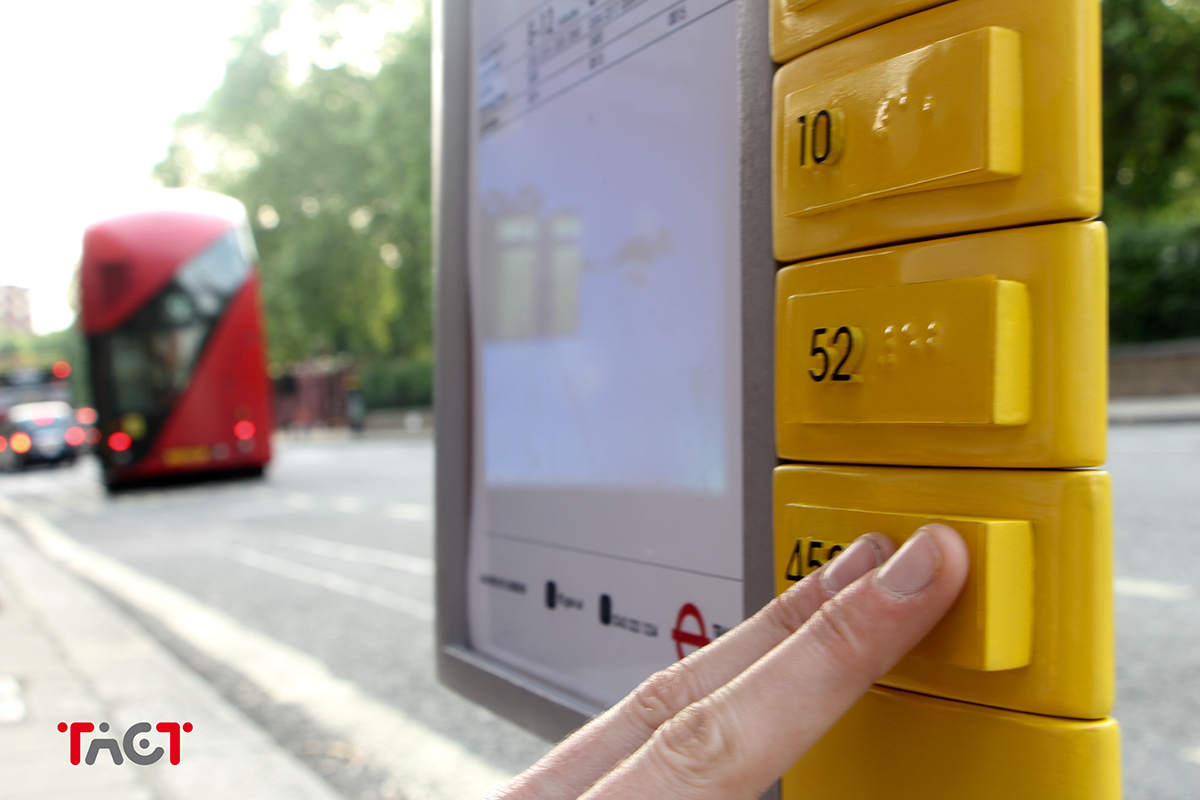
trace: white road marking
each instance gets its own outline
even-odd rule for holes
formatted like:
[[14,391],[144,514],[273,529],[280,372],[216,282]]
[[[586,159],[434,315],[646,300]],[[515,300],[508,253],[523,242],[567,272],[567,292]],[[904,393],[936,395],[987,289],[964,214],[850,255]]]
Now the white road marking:
[[426,504],[392,503],[387,507],[387,515],[395,519],[416,520],[430,520],[432,516],[431,507]]
[[339,511],[349,513],[357,513],[363,511],[365,504],[361,499],[353,497],[344,496],[336,497],[334,502],[335,508]]
[[103,507],[99,499],[70,491],[58,491],[52,496],[52,501],[69,509],[74,512],[90,516],[95,516],[102,513]]
[[1116,577],[1114,585],[1114,591],[1117,596],[1145,598],[1172,601],[1181,601],[1191,599],[1194,595],[1191,585],[1164,582],[1148,579]]
[[157,507],[163,505],[165,501],[164,494],[161,490],[147,490],[136,494],[120,494],[110,497],[110,502],[112,502],[124,505]]
[[364,546],[335,542],[299,534],[286,533],[279,536],[278,540],[281,545],[316,555],[334,558],[350,562],[386,567],[422,576],[431,576],[434,571],[434,563],[431,559],[403,554],[388,550]]
[[301,493],[290,493],[287,497],[286,501],[289,506],[299,509],[310,509],[314,507],[315,503],[312,495]]
[[219,553],[246,565],[353,597],[408,614],[422,621],[432,621],[434,616],[433,608],[430,604],[401,595],[384,588],[345,577],[341,575],[283,559],[244,546],[235,546]]
[[292,513],[293,509],[276,501],[266,500],[249,500],[225,504],[221,507],[226,517],[233,519],[253,519],[270,516],[288,515]]
[[7,723],[17,723],[25,720],[27,711],[21,685],[17,678],[11,675],[0,674],[0,724]]
[[43,553],[153,618],[201,652],[241,673],[276,702],[295,705],[318,725],[338,734],[343,741],[362,754],[369,765],[386,773],[401,795],[414,800],[484,797],[511,777],[450,739],[364,692],[356,684],[333,676],[322,662],[246,627],[229,616],[173,588],[75,542],[39,516],[23,510],[0,498],[0,512],[17,522]]

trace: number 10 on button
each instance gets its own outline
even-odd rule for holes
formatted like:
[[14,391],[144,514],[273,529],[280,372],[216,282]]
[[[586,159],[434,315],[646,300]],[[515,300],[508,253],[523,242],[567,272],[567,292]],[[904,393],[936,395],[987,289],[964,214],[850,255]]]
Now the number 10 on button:
[[798,166],[805,169],[823,166],[831,166],[839,160],[844,144],[844,112],[838,108],[819,110],[797,116],[795,129]]

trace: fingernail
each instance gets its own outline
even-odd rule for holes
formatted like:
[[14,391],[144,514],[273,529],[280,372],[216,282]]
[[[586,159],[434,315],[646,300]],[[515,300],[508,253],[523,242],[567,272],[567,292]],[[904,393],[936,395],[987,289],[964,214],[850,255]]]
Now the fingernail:
[[821,573],[822,588],[830,595],[836,594],[882,562],[882,555],[876,543],[867,537],[860,537],[847,549],[835,558]]
[[905,596],[914,594],[929,584],[935,576],[941,560],[940,553],[932,537],[923,529],[919,529],[883,567],[874,578],[880,586],[895,594]]

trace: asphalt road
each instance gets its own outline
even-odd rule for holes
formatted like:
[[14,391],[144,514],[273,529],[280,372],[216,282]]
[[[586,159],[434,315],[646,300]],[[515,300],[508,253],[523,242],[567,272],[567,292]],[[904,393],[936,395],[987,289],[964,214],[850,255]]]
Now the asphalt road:
[[[338,677],[349,680],[414,719],[460,743],[500,769],[515,774],[544,755],[550,745],[439,686],[435,674],[433,616],[432,443],[430,438],[282,441],[266,478],[133,491],[110,497],[101,488],[95,462],[87,457],[77,467],[32,470],[21,475],[0,475],[0,492],[46,517],[70,537],[225,612],[247,626],[319,659]],[[324,755],[337,752],[337,742],[326,742],[289,709],[263,707],[264,698],[225,665],[210,663],[146,619],[138,618],[234,701],[351,797],[389,796],[371,790],[370,779]]]
[[1195,800],[1200,797],[1200,477],[1200,426],[1192,424],[1118,426],[1110,430],[1108,468],[1113,476],[1116,592],[1117,672],[1118,697],[1113,716],[1122,724],[1123,765],[1125,773],[1125,800]]
[[[433,670],[431,513],[433,450],[428,438],[284,441],[266,479],[142,491],[106,497],[90,459],[76,467],[0,476],[0,492],[43,514],[72,537],[225,612],[250,627],[319,659],[331,670],[435,730],[459,741],[501,769],[517,772],[541,756],[548,745],[439,687]],[[1118,700],[1115,715],[1122,724],[1126,800],[1196,800],[1200,795],[1200,532],[1200,425],[1120,426],[1110,432],[1110,470],[1113,474],[1117,572]],[[159,630],[169,645],[296,751],[311,758],[349,796],[369,796],[370,777],[323,758],[322,744],[284,709],[269,708],[224,665],[207,663]]]

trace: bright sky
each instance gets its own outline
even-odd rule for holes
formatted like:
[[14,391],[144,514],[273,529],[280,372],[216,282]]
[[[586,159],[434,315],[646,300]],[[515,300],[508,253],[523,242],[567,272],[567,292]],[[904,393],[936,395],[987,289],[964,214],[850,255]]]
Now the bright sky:
[[[30,288],[34,328],[39,334],[67,327],[73,318],[67,294],[84,227],[104,214],[116,198],[150,187],[149,171],[165,154],[176,116],[199,107],[221,81],[229,51],[228,40],[245,29],[252,0],[70,0],[17,0],[4,6],[5,44],[0,50],[0,74],[7,74],[0,128],[0,220],[4,253],[0,261],[0,284]],[[377,48],[386,27],[403,23],[387,13],[347,19],[338,27],[365,50]],[[280,49],[304,54],[297,62],[328,61],[311,51],[312,34],[299,19],[293,34],[279,42]],[[338,53],[334,60],[354,61],[353,55]]]
[[106,208],[106,199],[148,186],[150,170],[163,156],[172,134],[172,122],[179,113],[199,107],[222,79],[230,37],[244,29],[252,0],[68,0],[52,3],[30,0],[5,5],[6,44],[0,51],[0,73],[7,75],[4,122],[0,129],[3,187],[0,197],[0,224],[3,228],[4,256],[0,261],[0,284],[29,287],[35,331],[47,332],[68,326],[74,317],[67,296],[72,270],[78,258],[83,228]]

